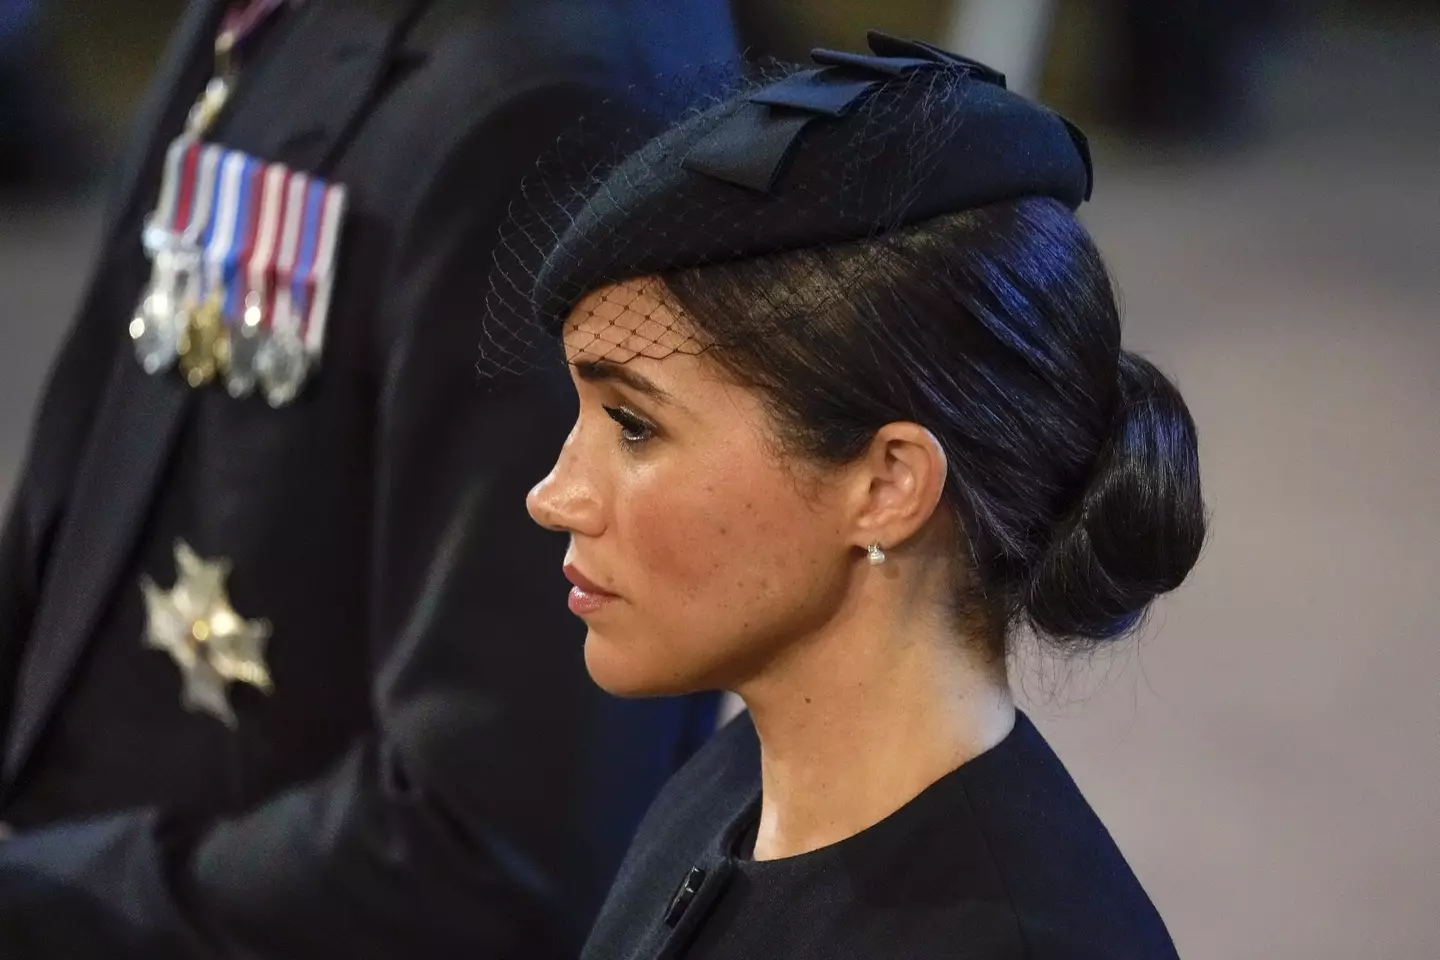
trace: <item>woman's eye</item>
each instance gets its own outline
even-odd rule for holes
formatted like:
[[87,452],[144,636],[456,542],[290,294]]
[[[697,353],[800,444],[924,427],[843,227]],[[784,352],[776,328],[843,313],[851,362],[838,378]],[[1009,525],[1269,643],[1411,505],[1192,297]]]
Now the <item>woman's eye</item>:
[[638,445],[654,437],[654,428],[644,420],[635,414],[623,408],[607,406],[603,408],[606,414],[619,425],[622,443],[628,446]]

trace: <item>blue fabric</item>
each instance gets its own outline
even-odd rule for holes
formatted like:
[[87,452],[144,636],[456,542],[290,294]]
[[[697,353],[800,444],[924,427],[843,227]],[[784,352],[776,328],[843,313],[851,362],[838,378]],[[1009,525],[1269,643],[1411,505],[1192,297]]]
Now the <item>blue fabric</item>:
[[35,7],[33,0],[0,0],[0,44],[10,38],[22,36],[32,24]]

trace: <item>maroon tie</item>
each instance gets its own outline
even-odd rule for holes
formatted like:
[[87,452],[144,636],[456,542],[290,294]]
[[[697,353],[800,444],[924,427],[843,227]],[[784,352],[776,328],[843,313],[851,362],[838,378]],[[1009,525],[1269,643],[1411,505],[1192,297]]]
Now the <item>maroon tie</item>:
[[237,49],[279,10],[286,5],[287,0],[232,0],[224,20],[221,31],[222,43],[231,50]]

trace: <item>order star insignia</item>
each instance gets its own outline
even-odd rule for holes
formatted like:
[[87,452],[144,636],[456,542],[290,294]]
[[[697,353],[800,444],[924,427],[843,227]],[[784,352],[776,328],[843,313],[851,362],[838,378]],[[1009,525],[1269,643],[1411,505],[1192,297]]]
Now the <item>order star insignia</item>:
[[225,585],[231,568],[229,560],[204,560],[182,541],[175,545],[177,576],[174,588],[160,589],[148,575],[140,582],[147,610],[146,647],[167,652],[181,670],[183,681],[182,703],[186,709],[209,713],[233,729],[238,721],[228,700],[227,689],[231,682],[245,683],[268,694],[273,686],[265,660],[265,650],[272,628],[266,620],[245,620],[232,608]]

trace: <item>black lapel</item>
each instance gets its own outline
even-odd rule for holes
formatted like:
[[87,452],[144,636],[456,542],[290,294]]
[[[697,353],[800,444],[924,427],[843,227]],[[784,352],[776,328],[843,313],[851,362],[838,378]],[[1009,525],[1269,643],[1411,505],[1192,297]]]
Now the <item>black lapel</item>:
[[193,0],[176,29],[174,42],[170,44],[150,86],[146,99],[137,110],[128,149],[117,167],[111,192],[112,205],[106,212],[107,246],[119,239],[118,235],[153,205],[159,185],[160,170],[168,143],[180,129],[189,110],[214,68],[214,42],[226,5],[226,0]]
[[325,174],[371,106],[390,66],[395,47],[431,0],[305,0],[281,38],[260,53],[250,76],[241,80],[217,139],[225,145],[308,172]]
[[[26,645],[3,765],[3,786],[13,786],[62,694],[75,666],[115,589],[139,588],[117,582],[131,556],[193,395],[174,375],[146,376],[127,347],[119,352],[56,539],[32,633]],[[308,171],[325,173],[375,99],[399,40],[430,0],[395,0],[377,14],[375,5],[344,0],[307,0],[251,65],[215,135],[224,145]],[[186,111],[164,110],[169,126],[158,122],[142,152],[161,152],[179,131]],[[128,304],[100,305],[115,312],[114,322],[123,323]],[[117,238],[117,244],[138,244],[138,236]],[[131,193],[154,195],[148,187]]]

